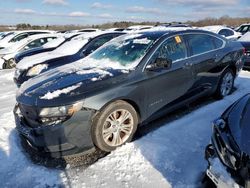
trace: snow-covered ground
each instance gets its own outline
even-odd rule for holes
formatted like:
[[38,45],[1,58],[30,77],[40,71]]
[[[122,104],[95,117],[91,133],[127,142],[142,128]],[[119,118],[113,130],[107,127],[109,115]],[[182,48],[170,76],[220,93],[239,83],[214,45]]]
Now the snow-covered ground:
[[209,143],[211,132],[211,122],[217,117],[234,101],[250,91],[250,72],[243,71],[240,75],[236,82],[237,90],[231,95],[220,101],[212,101],[206,102],[180,117],[173,120],[160,120],[149,125],[153,130],[148,132],[134,142],[127,144],[87,167],[66,168],[66,170],[62,170],[54,168],[49,168],[35,164],[25,155],[16,130],[12,112],[15,102],[15,96],[16,88],[12,80],[13,71],[0,71],[0,163],[0,182],[1,187],[65,187],[130,187],[142,188],[152,187],[163,188],[174,187],[201,187],[201,177],[206,168],[207,164],[204,158],[204,148]]

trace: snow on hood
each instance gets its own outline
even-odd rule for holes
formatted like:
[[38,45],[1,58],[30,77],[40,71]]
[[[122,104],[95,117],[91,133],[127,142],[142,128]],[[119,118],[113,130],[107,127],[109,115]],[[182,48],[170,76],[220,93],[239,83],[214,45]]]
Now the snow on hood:
[[60,37],[44,44],[43,47],[44,48],[53,48],[58,46],[66,40],[66,38],[64,37]]
[[17,65],[17,69],[24,70],[25,70],[37,64],[44,62],[48,60],[57,58],[65,56],[69,56],[74,54],[78,52],[88,41],[87,39],[83,40],[77,40],[66,42],[65,44],[54,50],[53,51],[36,54],[35,55],[26,57],[21,60]]
[[50,100],[54,98],[58,97],[62,94],[67,94],[71,92],[72,91],[73,91],[78,88],[82,85],[82,83],[78,83],[78,84],[65,88],[60,90],[61,89],[57,90],[54,90],[56,91],[46,93],[44,96],[40,97],[40,99],[45,99]]
[[53,99],[53,102],[60,104],[61,97],[58,97],[64,94],[63,98],[69,102],[76,100],[77,97],[82,98],[84,97],[85,93],[89,92],[94,89],[94,91],[97,87],[103,87],[103,83],[98,83],[103,80],[104,81],[117,76],[127,74],[130,72],[128,71],[111,69],[89,68],[79,70],[80,66],[73,66],[68,64],[63,66],[53,69],[35,77],[22,84],[17,93],[17,100],[26,102],[32,104],[42,103],[42,105],[52,105],[50,100]]
[[248,32],[244,34],[238,41],[245,42],[250,42],[250,32]]

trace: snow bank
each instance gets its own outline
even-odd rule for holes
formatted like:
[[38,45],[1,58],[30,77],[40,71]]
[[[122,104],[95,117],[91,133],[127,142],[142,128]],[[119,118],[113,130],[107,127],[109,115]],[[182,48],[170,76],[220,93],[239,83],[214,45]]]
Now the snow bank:
[[70,168],[66,170],[59,170],[36,165],[31,162],[24,153],[23,149],[20,145],[20,141],[16,130],[12,111],[15,104],[15,97],[16,87],[12,80],[13,71],[3,70],[0,75],[0,90],[1,94],[0,101],[0,175],[1,187],[87,187],[100,187],[104,188],[117,187],[138,187],[149,188],[153,187],[166,188],[172,187],[176,188],[197,187],[201,187],[200,183],[202,174],[206,170],[207,164],[204,158],[204,152],[205,146],[209,143],[211,135],[211,122],[216,118],[232,103],[250,91],[250,72],[245,71],[241,72],[240,76],[236,81],[236,85],[237,89],[234,93],[222,100],[210,102],[209,104],[203,104],[185,115],[176,114],[172,114],[175,118],[167,118],[153,122],[138,129],[139,133],[145,136],[133,142],[119,148],[89,167],[84,167]]

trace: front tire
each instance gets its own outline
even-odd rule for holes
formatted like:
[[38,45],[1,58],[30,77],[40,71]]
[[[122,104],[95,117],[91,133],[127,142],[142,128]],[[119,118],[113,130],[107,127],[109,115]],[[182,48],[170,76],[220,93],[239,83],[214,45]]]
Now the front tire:
[[215,93],[215,97],[218,99],[221,99],[230,94],[231,94],[232,91],[234,86],[235,75],[231,69],[226,69],[222,74],[221,78],[220,79],[219,84]]
[[132,140],[134,134],[137,129],[138,123],[138,117],[137,113],[133,107],[133,106],[124,101],[119,100],[112,103],[99,112],[93,121],[91,135],[92,133],[92,138],[95,145],[101,150],[109,152],[126,143]]
[[16,64],[14,59],[9,59],[11,60],[8,60],[4,63],[3,68],[6,69],[11,69],[16,67]]

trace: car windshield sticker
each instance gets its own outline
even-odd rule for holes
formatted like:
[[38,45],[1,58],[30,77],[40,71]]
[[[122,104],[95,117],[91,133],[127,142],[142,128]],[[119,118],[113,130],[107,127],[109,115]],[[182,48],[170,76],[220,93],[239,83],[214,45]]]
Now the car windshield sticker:
[[180,37],[179,36],[175,36],[175,39],[176,43],[181,43],[182,42]]

